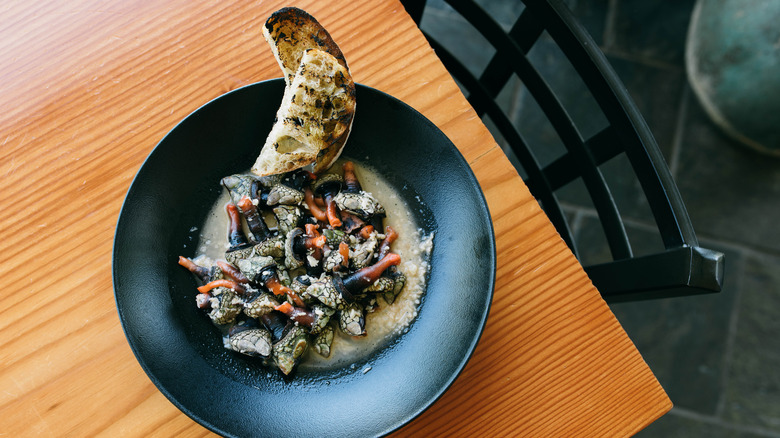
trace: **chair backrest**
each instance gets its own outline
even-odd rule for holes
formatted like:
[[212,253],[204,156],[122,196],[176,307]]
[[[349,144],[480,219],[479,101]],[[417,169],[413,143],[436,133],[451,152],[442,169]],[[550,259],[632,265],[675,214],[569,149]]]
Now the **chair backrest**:
[[[423,30],[431,45],[450,73],[460,85],[477,114],[489,120],[511,149],[512,157],[527,185],[574,254],[580,256],[567,216],[555,192],[577,179],[582,182],[597,213],[611,257],[610,261],[585,266],[585,270],[604,298],[611,302],[670,297],[720,291],[723,281],[724,257],[722,253],[700,247],[684,204],[670,171],[649,128],[615,72],[588,32],[582,27],[562,0],[523,0],[525,7],[508,31],[472,0],[444,0],[492,46],[495,52],[479,76],[472,73],[474,66],[458,58]],[[664,247],[655,253],[637,256],[633,252],[620,211],[599,166],[621,154],[627,158],[649,206]],[[584,135],[570,116],[577,101],[567,107],[528,57],[529,51],[540,42],[544,33],[566,57],[594,99],[606,125],[595,133]],[[566,151],[543,165],[512,119],[497,101],[502,90],[513,77],[519,79],[557,134]],[[403,0],[406,10],[419,25],[425,9],[425,0]]]

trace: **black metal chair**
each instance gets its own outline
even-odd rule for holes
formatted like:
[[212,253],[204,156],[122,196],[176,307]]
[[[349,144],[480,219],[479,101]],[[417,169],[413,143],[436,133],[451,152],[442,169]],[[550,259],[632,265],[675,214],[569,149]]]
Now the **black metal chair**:
[[[475,2],[468,0],[444,0],[490,43],[496,52],[479,77],[471,73],[467,62],[461,61],[424,31],[426,37],[445,66],[461,87],[478,115],[488,118],[511,148],[527,185],[574,254],[580,257],[567,217],[555,193],[572,181],[581,179],[597,212],[611,256],[611,261],[585,266],[585,270],[604,298],[610,302],[673,297],[720,291],[723,283],[724,257],[722,253],[700,247],[684,204],[659,147],[641,115],[610,64],[586,30],[582,27],[562,0],[523,0],[525,8],[507,32]],[[566,56],[595,100],[607,123],[606,127],[585,139],[560,99],[526,56],[545,32]],[[627,157],[652,212],[664,248],[656,253],[634,256],[623,220],[599,166],[623,153]],[[495,99],[514,74],[521,81],[556,131],[565,148],[565,154],[542,166],[524,137]],[[404,7],[419,26],[426,0],[403,0]]]

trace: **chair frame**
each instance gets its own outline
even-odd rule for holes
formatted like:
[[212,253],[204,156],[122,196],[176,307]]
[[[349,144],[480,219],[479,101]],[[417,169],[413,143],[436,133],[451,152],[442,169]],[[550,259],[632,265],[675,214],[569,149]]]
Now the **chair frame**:
[[[480,117],[487,115],[510,146],[527,174],[526,184],[575,256],[579,255],[567,218],[554,192],[578,178],[582,179],[600,219],[613,261],[584,267],[587,273],[607,302],[631,301],[718,292],[722,289],[725,260],[722,253],[700,247],[689,216],[670,171],[647,124],[603,53],[562,0],[522,0],[526,7],[508,32],[475,2],[468,0],[445,0],[452,8],[469,21],[497,51],[479,78],[427,33],[423,33],[449,72],[469,93],[467,99]],[[545,31],[555,42],[580,76],[604,114],[609,126],[588,138],[583,138],[560,100],[526,56]],[[663,252],[635,258],[621,216],[599,166],[621,154],[628,158],[647,199],[665,248]],[[543,168],[534,157],[523,138],[494,99],[513,75],[517,75],[544,112],[566,147],[567,153]],[[426,1],[404,0],[403,5],[419,26]]]

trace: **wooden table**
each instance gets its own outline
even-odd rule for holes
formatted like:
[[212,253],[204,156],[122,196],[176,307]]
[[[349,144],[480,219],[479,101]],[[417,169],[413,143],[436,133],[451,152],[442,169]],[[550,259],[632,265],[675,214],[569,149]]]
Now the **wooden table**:
[[[137,170],[155,145],[178,121],[204,103],[234,88],[282,75],[259,31],[266,16],[288,2],[164,0],[156,2],[13,0],[0,7],[0,173],[4,181],[0,199],[0,278],[11,287],[4,292],[0,317],[0,436],[91,436],[210,435],[209,431],[185,416],[158,391],[138,365],[126,341],[115,309],[111,273],[112,238],[123,198]],[[496,289],[489,321],[473,357],[450,390],[425,413],[399,431],[398,435],[626,436],[637,432],[672,408],[669,399],[579,265],[398,1],[293,1],[317,17],[343,49],[356,82],[372,86],[407,102],[437,124],[454,142],[470,164],[486,195],[495,227],[498,261]]]

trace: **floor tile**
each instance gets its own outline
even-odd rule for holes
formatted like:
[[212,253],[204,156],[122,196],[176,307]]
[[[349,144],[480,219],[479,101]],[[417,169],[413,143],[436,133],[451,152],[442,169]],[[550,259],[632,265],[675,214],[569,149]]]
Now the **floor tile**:
[[566,2],[575,18],[587,31],[598,46],[602,44],[606,23],[606,19],[608,15],[609,4],[609,0],[567,0]]
[[[681,93],[685,85],[684,77],[681,71],[672,69],[658,68],[616,58],[608,58],[648,126],[665,161],[664,165],[668,166],[674,151],[674,141],[678,124],[678,110]],[[656,225],[650,207],[635,172],[626,156],[621,155],[602,165],[601,170],[614,198],[621,215],[625,218],[649,224]],[[570,188],[561,192],[561,199],[565,202],[580,205],[584,196],[588,196],[579,184],[579,189]]]
[[671,412],[662,417],[634,436],[637,438],[749,438],[767,437],[763,433],[726,427],[715,421],[705,421],[708,419],[699,419],[695,417],[681,416]]
[[[475,3],[484,10],[497,22],[506,30],[510,28],[524,8],[523,2],[517,1],[495,0],[475,0]],[[426,8],[443,11],[450,11],[454,12],[453,8],[443,0],[429,0],[426,4]]]
[[[674,141],[678,124],[678,117],[681,93],[685,85],[685,78],[681,71],[672,69],[659,68],[616,58],[610,56],[608,59],[626,88],[633,102],[639,110],[668,166],[674,150]],[[628,163],[621,163],[619,159],[605,165],[602,170],[613,191],[622,215],[629,218],[647,223],[654,223],[647,201],[633,170]]]
[[[543,35],[527,55],[529,60],[556,96],[579,132],[580,137],[586,139],[598,132],[607,125],[606,118],[580,76],[557,45],[549,36]],[[518,111],[515,116],[515,123],[543,166],[564,154],[566,149],[557,129],[551,122],[543,106],[538,103],[542,96],[524,86]]]
[[640,57],[651,61],[683,66],[685,43],[689,21],[696,0],[678,0],[673,2],[663,1],[629,0],[621,0],[616,2],[616,8],[611,34],[606,37],[606,42],[608,49],[622,52],[635,57]]
[[519,1],[493,0],[476,0],[476,3],[480,5],[488,14],[502,26],[505,30],[509,30],[516,20],[524,8],[524,5]]
[[455,12],[448,8],[441,8],[427,7],[424,13],[420,24],[420,28],[438,42],[464,64],[473,75],[479,76],[495,53],[495,51],[485,38],[462,17]]
[[683,70],[672,68],[657,67],[646,64],[626,60],[613,56],[608,56],[608,60],[614,69],[643,118],[647,124],[661,151],[668,162],[671,158],[679,117],[679,109],[681,105],[683,92],[686,86],[686,78]]
[[698,234],[723,239],[773,251],[780,251],[780,229],[777,225],[780,210],[780,160],[761,155],[733,141],[718,130],[691,95],[685,122],[685,128],[680,151],[679,168],[675,177],[682,196]]
[[724,356],[727,351],[732,308],[739,285],[738,278],[741,256],[740,252],[722,248],[704,242],[703,246],[725,252],[729,262],[726,267],[725,284],[721,293],[647,301],[613,304],[611,308],[675,405],[700,414],[713,415],[717,413],[718,405],[723,393]]
[[[575,237],[579,251],[579,261],[586,266],[613,261],[600,220],[592,213],[580,219]],[[633,252],[635,256],[647,255],[662,252],[664,248],[659,232],[653,228],[649,227],[626,224],[626,233]]]
[[780,432],[780,373],[777,368],[780,363],[780,320],[777,313],[780,308],[780,257],[757,254],[753,254],[745,258],[745,270],[744,283],[740,292],[736,334],[729,372],[726,393],[724,418],[738,424],[759,426]]

